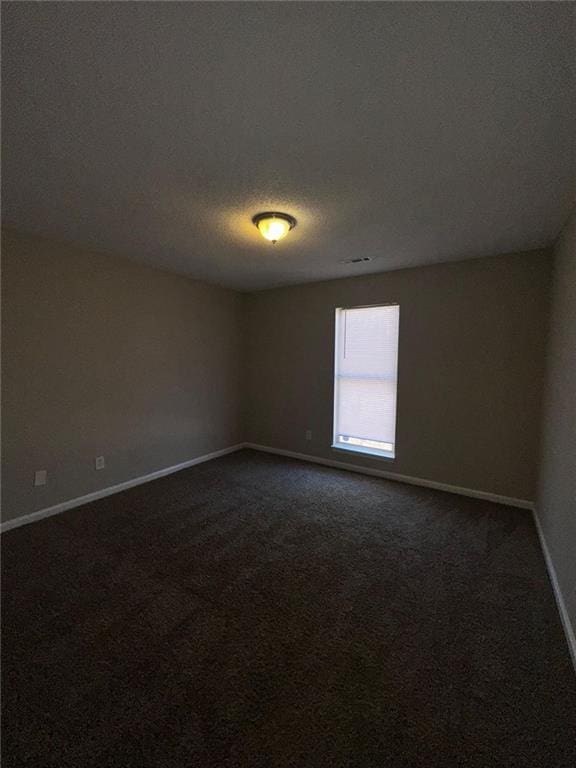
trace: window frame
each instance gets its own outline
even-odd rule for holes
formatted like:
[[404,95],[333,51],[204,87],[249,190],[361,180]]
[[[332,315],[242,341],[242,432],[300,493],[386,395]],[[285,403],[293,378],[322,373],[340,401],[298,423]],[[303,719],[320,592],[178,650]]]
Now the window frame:
[[[334,316],[333,337],[334,341],[333,370],[333,409],[331,449],[340,453],[356,455],[360,457],[364,456],[379,460],[390,462],[398,458],[397,428],[398,424],[398,393],[400,346],[400,301],[390,301],[382,303],[358,305],[340,306],[334,308]],[[394,416],[395,435],[394,450],[389,451],[367,448],[363,446],[347,446],[336,442],[336,436],[337,416],[336,412],[338,400],[337,388],[339,378],[337,374],[340,332],[341,312],[347,310],[378,308],[391,306],[398,307],[398,332],[397,355],[396,398],[396,406]]]

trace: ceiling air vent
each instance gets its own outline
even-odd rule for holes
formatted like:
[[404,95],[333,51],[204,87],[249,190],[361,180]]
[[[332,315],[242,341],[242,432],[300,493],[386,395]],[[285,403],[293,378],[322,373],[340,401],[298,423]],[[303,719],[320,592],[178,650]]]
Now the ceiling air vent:
[[371,261],[371,257],[361,257],[357,258],[347,259],[341,262],[341,263],[346,264],[356,264],[364,262],[368,262]]

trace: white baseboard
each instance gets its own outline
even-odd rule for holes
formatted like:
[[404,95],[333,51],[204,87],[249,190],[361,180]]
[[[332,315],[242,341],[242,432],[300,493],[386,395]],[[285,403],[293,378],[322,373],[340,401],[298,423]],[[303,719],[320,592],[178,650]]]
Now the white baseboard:
[[530,501],[454,486],[425,479],[412,477],[377,469],[365,468],[357,465],[252,443],[242,443],[195,458],[97,491],[6,521],[0,525],[0,532],[4,532],[77,507],[133,487],[245,448],[271,453],[368,475],[435,489],[509,505],[533,510],[533,505]]
[[182,463],[158,470],[149,474],[132,479],[55,505],[5,522],[0,527],[0,532],[4,532],[83,505],[133,487],[159,478],[242,449],[245,445],[241,443],[233,446],[200,456]]
[[537,530],[549,577],[551,583],[567,642],[574,667],[576,672],[576,638],[575,629],[572,625],[562,594],[554,566],[544,535],[536,509],[534,509],[533,513],[535,525]]
[[295,452],[252,443],[244,443],[245,447],[260,451],[276,454],[336,468],[405,483],[435,489],[469,497],[481,499],[510,506],[533,510],[533,502],[483,491],[455,486],[431,480],[398,474],[384,470],[368,468],[357,465]]

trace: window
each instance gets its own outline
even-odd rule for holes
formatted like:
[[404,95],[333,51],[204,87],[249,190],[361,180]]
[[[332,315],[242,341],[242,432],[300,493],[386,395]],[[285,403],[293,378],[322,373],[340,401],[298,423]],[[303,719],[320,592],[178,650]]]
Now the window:
[[395,456],[399,305],[380,306],[336,309],[334,412],[334,428],[333,447],[363,453],[391,458]]

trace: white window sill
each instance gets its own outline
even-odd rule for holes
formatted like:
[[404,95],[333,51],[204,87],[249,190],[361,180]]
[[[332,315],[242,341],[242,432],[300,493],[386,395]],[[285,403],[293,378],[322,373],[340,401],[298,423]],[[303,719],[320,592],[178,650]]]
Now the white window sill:
[[332,444],[332,450],[344,453],[351,453],[365,455],[374,458],[389,460],[395,460],[395,453],[371,448],[367,448],[360,446],[345,446],[341,444]]

